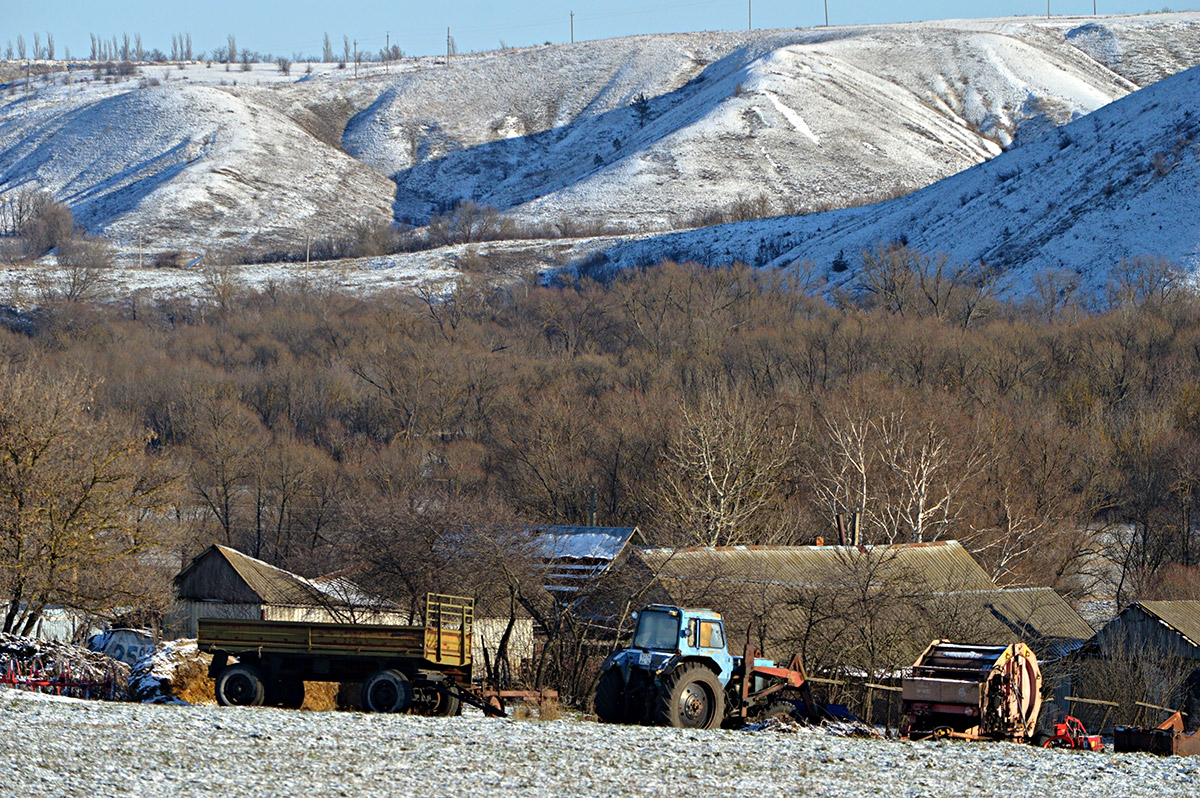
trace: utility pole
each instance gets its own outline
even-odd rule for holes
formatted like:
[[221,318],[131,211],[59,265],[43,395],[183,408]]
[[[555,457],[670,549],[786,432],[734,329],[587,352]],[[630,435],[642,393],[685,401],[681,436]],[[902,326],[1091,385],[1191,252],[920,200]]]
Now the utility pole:
[[447,33],[446,48],[447,46],[446,64],[449,68],[451,57],[451,29],[448,25],[447,29]]
[[1051,17],[1050,0],[1047,0],[1047,16],[1048,20]]
[[386,31],[385,58],[385,74],[389,73],[389,65],[391,53],[390,50],[390,31]]
[[752,30],[752,0],[748,0],[748,30]]
[[828,27],[829,25],[828,2],[828,0],[824,0],[825,20],[825,26]]
[[358,64],[359,60],[357,54],[357,40],[355,39],[353,43],[354,49],[354,61],[355,69],[354,76],[356,80],[358,76]]
[[574,18],[575,14],[572,9],[570,12],[570,39],[571,43],[574,43]]

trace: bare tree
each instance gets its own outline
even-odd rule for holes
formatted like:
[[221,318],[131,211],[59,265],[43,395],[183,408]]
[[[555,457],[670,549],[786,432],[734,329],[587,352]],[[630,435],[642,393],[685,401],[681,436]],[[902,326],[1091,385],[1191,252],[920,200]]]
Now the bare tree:
[[52,33],[48,32],[46,34],[46,46],[47,58],[52,61],[55,59],[55,42]]
[[41,59],[43,55],[43,52],[40,41],[40,35],[36,30],[33,34],[33,59]]
[[18,34],[16,41],[18,58],[22,60],[26,59],[26,45],[22,34]]
[[703,546],[720,546],[762,541],[769,526],[776,535],[787,531],[780,515],[771,513],[769,524],[765,518],[781,497],[780,486],[786,482],[794,460],[798,434],[797,423],[785,407],[758,407],[743,396],[708,393],[697,407],[680,405],[682,424],[667,452],[659,507],[663,522],[677,528],[685,539]]
[[140,62],[144,60],[144,53],[141,34],[136,32],[134,39],[134,45],[136,60]]
[[343,35],[343,57],[342,62],[346,63],[350,62],[351,56],[351,44],[348,35]]
[[145,438],[95,413],[94,384],[80,375],[51,377],[31,369],[17,371],[8,365],[0,365],[0,489],[0,587],[7,602],[2,631],[28,633],[49,604],[95,611],[135,601],[137,592],[125,578],[134,562],[156,542],[153,518],[165,507],[170,480],[142,457]]
[[111,242],[105,239],[88,236],[77,236],[59,244],[57,254],[60,273],[56,279],[51,278],[44,294],[46,299],[60,299],[67,302],[91,301],[103,297],[109,285],[108,271],[112,265],[114,250]]
[[238,55],[236,40],[235,35],[231,33],[227,37],[227,69],[229,64],[236,62]]
[[193,48],[192,35],[188,32],[184,34],[184,51],[183,56],[185,60],[189,61],[193,60]]
[[322,57],[323,63],[333,63],[334,57],[330,37],[327,31],[324,35],[323,44]]

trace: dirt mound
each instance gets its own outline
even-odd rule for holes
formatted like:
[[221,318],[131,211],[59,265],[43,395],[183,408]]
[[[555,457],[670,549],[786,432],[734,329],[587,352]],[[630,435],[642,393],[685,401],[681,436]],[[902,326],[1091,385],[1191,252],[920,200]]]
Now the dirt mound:
[[0,684],[40,692],[82,698],[97,698],[109,700],[125,700],[130,666],[105,655],[74,645],[0,633]]

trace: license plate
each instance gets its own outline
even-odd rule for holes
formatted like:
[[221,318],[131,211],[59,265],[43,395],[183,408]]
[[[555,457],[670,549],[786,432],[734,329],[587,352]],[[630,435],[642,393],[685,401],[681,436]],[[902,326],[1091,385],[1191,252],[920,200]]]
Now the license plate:
[[652,659],[652,655],[649,651],[644,651],[639,654],[638,664],[642,666],[650,666]]

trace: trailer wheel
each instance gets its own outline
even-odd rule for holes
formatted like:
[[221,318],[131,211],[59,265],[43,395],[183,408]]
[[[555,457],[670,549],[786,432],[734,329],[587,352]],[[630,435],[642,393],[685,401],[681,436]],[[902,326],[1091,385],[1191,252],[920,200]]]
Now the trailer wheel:
[[439,690],[439,702],[435,710],[434,714],[438,716],[448,717],[461,715],[462,711],[462,703],[460,698],[455,694],[447,690]]
[[724,715],[724,695],[716,675],[712,670],[698,663],[688,663],[680,666],[667,676],[662,678],[656,701],[655,718],[659,725],[681,728],[710,729],[719,727]]
[[612,667],[601,674],[597,687],[594,702],[594,709],[597,716],[602,722],[611,723],[629,723],[631,713],[627,710],[625,701],[626,685],[619,667]]
[[215,693],[218,703],[223,706],[261,706],[264,702],[266,690],[262,672],[253,665],[239,663],[225,667],[216,678]]
[[413,700],[413,689],[411,683],[403,673],[392,668],[374,672],[365,682],[362,689],[362,700],[364,708],[368,711],[386,713],[401,713],[409,710]]

